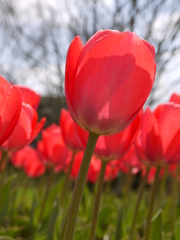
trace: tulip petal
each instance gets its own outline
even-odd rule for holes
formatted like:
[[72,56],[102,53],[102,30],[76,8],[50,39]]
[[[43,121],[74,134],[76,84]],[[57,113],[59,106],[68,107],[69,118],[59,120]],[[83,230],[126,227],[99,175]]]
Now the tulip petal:
[[73,110],[71,105],[72,97],[72,89],[73,85],[72,83],[74,80],[74,73],[79,56],[81,51],[83,47],[83,43],[82,43],[80,38],[78,35],[72,42],[69,48],[67,55],[65,73],[65,89],[66,99],[68,107],[69,108],[71,113],[74,120],[76,119],[75,115],[73,114]]
[[[81,52],[78,60],[77,67],[75,72],[77,72],[79,67],[80,69],[81,67],[81,63],[84,58],[93,45],[94,44],[98,41],[105,37],[111,35],[120,33],[118,31],[106,30],[101,30],[99,31],[90,38],[84,46]],[[76,76],[76,73],[75,74]]]
[[177,104],[180,104],[180,95],[175,93],[173,93],[170,99],[170,102],[173,102]]
[[44,126],[45,122],[46,122],[46,118],[45,117],[41,119],[40,122],[37,123],[32,132],[31,138],[30,139],[28,143],[29,144],[35,139]]
[[180,129],[176,134],[171,142],[168,147],[165,154],[165,160],[166,160],[168,164],[174,164],[179,162],[180,158],[180,150],[179,146],[180,140]]
[[180,128],[179,120],[180,118],[180,106],[176,105],[173,103],[169,103],[165,104],[162,104],[157,107],[154,112],[154,116],[155,115],[158,122],[160,135],[163,140],[162,142],[163,152],[165,154],[169,146],[173,140]]
[[148,160],[156,162],[160,160],[161,157],[162,159],[162,151],[161,147],[162,143],[161,138],[159,132],[159,128],[158,123],[155,117],[148,107],[144,115],[142,125],[142,146],[144,150],[146,156]]
[[146,46],[149,50],[151,54],[154,61],[155,61],[155,50],[153,46],[147,41],[143,39],[142,40],[142,41]]
[[8,84],[1,84],[0,87],[1,94],[0,97],[0,104],[1,108],[0,110],[1,122],[0,141],[0,145],[11,135],[17,123],[21,109],[22,104],[21,93],[18,87],[16,86],[11,86]]

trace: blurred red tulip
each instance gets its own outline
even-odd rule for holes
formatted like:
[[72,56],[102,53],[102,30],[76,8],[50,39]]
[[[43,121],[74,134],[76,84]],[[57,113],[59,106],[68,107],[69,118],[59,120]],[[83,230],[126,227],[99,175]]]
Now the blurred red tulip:
[[111,161],[107,163],[105,172],[104,181],[112,181],[117,177],[119,170],[118,165],[118,161],[116,160],[112,161]]
[[59,165],[66,165],[67,163],[70,152],[66,146],[63,139],[62,135],[61,128],[55,124],[53,124],[44,130],[43,130],[41,134],[42,136],[42,140],[37,142],[37,149],[39,153],[44,164],[49,165],[47,166],[53,167]]
[[152,88],[154,81],[156,68],[154,47],[147,42],[139,38],[135,33],[127,32],[121,32],[109,30],[101,30],[91,37],[89,41],[83,46],[79,35],[73,40],[69,48],[67,55],[65,75],[65,91],[67,103],[71,115],[75,122],[88,131],[102,135],[111,135],[123,130],[131,123],[144,104]]
[[30,177],[38,177],[42,175],[45,171],[45,167],[39,159],[37,151],[33,148],[29,146],[27,146],[22,149],[18,151],[13,154],[10,160],[12,164],[16,167],[22,167],[27,175]]
[[142,132],[141,130],[139,131],[134,144],[135,146],[135,148],[136,154],[139,160],[140,161],[144,164],[148,164],[148,162],[149,162],[144,153],[142,146]]
[[9,137],[13,131],[17,123],[21,109],[22,103],[22,98],[20,89],[16,86],[11,86],[4,78],[0,76],[0,145],[2,145]]
[[23,103],[22,102],[22,107],[18,121],[15,127],[13,132],[8,139],[3,145],[2,147],[7,150],[14,151],[16,151],[24,147],[32,142],[36,137],[40,131],[43,127],[45,123],[46,119],[44,118],[41,119],[39,123],[37,123],[38,117],[38,115],[35,109],[32,108],[29,104]]
[[170,102],[173,102],[180,105],[180,95],[179,95],[175,93],[173,93],[170,99]]
[[2,163],[2,152],[0,150],[0,171],[4,169],[5,164],[4,160]]
[[[130,147],[133,143],[139,130],[140,125],[141,121],[141,113],[139,113],[135,119],[133,121],[127,128],[120,132],[116,134],[109,136],[100,136],[95,147],[94,154],[96,157],[104,161],[106,161],[115,160],[121,158],[128,151]],[[81,128],[76,124],[75,123],[75,128],[78,140],[85,149],[87,141],[88,137],[88,132]]]
[[[147,178],[147,183],[149,184],[153,184],[154,183],[155,175],[157,168],[156,167],[152,167],[149,172]],[[160,180],[163,176],[164,174],[164,168],[161,168],[159,176]],[[145,176],[147,170],[144,168],[142,172],[142,175]]]
[[70,150],[67,157],[68,158],[64,159],[66,160],[57,165],[55,165],[54,170],[55,173],[57,173],[61,171],[65,171],[63,172],[67,173],[71,162],[73,159],[73,154]]
[[[99,174],[101,166],[101,161],[97,159],[95,158],[97,157],[92,156],[92,157],[89,168],[86,180],[92,182],[90,183],[95,183],[98,179]],[[71,173],[70,174],[71,178],[76,179],[78,175],[82,160],[84,152],[80,151],[82,152],[77,152],[74,157],[74,161],[71,169]]]
[[122,162],[128,170],[128,173],[130,170],[133,174],[137,174],[142,168],[143,167],[141,163],[136,154],[135,147],[136,146],[132,145],[128,152],[117,162],[120,162],[120,170],[122,167]]
[[31,89],[27,87],[23,86],[19,86],[20,89],[22,94],[22,102],[26,103],[30,105],[35,109],[37,109],[40,103],[41,96]]
[[157,107],[153,113],[148,107],[144,115],[141,129],[142,133],[142,148],[145,155],[149,162],[157,164],[172,164],[177,163],[180,159],[180,150],[179,146],[180,140],[180,106],[176,104],[172,103],[168,103],[166,104],[162,104]]
[[82,150],[82,148],[77,139],[75,134],[74,123],[73,119],[72,119],[69,111],[64,109],[61,109],[61,111],[59,123],[62,131],[62,135],[65,143],[67,147],[73,151],[77,151]]

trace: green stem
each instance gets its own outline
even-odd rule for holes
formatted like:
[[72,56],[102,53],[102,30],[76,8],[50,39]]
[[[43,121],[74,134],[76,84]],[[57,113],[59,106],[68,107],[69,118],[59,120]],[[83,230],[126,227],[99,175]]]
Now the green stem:
[[26,178],[22,181],[25,181],[25,183],[23,187],[22,186],[22,191],[20,197],[20,204],[21,206],[24,202],[27,194],[29,182],[30,180],[26,175]]
[[163,199],[164,199],[165,188],[168,172],[168,167],[166,166],[165,165],[163,177],[161,181],[159,195],[158,204],[160,205],[161,204]]
[[[71,161],[69,166],[68,171],[66,174],[63,187],[62,192],[60,196],[60,202],[61,210],[65,210],[63,207],[64,203],[65,196],[67,191],[67,188],[69,184],[69,179],[71,178],[69,178],[71,171],[74,160],[75,152],[73,152]],[[60,237],[60,239],[64,239],[64,236],[67,223],[68,215],[67,213],[65,218],[63,222],[63,214],[62,217],[61,228],[62,229]],[[60,210],[59,213],[59,219],[61,215],[61,211]],[[69,208],[68,211],[66,212],[69,212]],[[65,211],[62,211],[63,212]]]
[[156,192],[158,180],[159,179],[159,175],[161,167],[159,166],[157,166],[156,171],[154,182],[153,187],[152,185],[150,200],[148,212],[146,223],[145,236],[144,240],[149,240],[151,225],[151,220],[153,212],[154,205]]
[[176,205],[177,192],[178,188],[178,180],[180,168],[180,163],[178,163],[177,166],[176,172],[173,182],[172,190],[171,209],[171,232],[173,236],[174,226],[175,215]]
[[90,132],[86,148],[84,154],[80,169],[77,179],[75,187],[73,194],[70,210],[68,218],[66,230],[65,235],[65,239],[63,240],[73,240],[74,238],[75,229],[77,218],[78,213],[82,196],[83,191],[85,183],[88,170],[95,146],[99,135],[95,134]]
[[116,229],[116,233],[115,240],[120,240],[122,238],[123,230],[122,228],[123,216],[122,206],[120,206],[118,216]]
[[143,179],[142,180],[138,193],[138,196],[134,212],[133,219],[130,232],[129,239],[130,239],[134,236],[132,236],[134,232],[135,225],[138,212],[141,201],[143,194],[144,187],[146,183],[149,172],[149,168],[147,168],[146,173]]
[[63,206],[64,201],[66,194],[69,182],[70,173],[71,171],[74,160],[75,152],[72,153],[72,157],[68,170],[67,174],[66,172],[63,188],[61,194],[60,201],[60,205]]
[[107,164],[107,162],[106,161],[102,161],[102,164],[100,173],[99,177],[97,190],[96,192],[94,205],[92,218],[91,222],[91,226],[90,231],[89,240],[94,240],[95,238],[96,229],[99,212],[99,209],[101,197],[102,190],[104,181],[104,177]]
[[41,223],[42,219],[45,206],[46,202],[50,189],[51,185],[52,185],[54,173],[54,169],[53,168],[51,169],[50,170],[48,178],[48,181],[46,186],[46,190],[45,190],[42,202],[41,209],[39,217],[39,223]]
[[124,192],[124,205],[127,209],[127,205],[129,197],[129,191],[131,186],[133,175],[131,169],[129,169],[129,171],[126,177],[126,180]]
[[40,175],[40,179],[37,180],[39,180],[39,184],[38,189],[39,198],[40,200],[43,193],[43,190],[45,177],[44,173],[41,177]]
[[[8,152],[6,151],[2,151],[2,154],[0,162],[0,170],[1,174],[0,183],[0,211],[1,209],[1,203],[2,205],[1,201],[3,193],[4,183],[6,168],[6,161],[8,156]],[[3,165],[4,164],[5,164],[3,169],[1,171],[1,168]]]

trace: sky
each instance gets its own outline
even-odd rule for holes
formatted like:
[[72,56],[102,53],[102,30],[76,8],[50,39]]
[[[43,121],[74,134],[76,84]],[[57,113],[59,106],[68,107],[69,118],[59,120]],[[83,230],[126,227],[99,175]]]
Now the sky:
[[[166,102],[174,90],[180,94],[180,52],[174,59],[170,59],[162,76],[159,83],[159,91],[156,92],[157,98],[164,92],[167,93],[162,96],[161,101]],[[40,81],[37,81],[37,79],[33,74],[33,78],[29,69],[21,63],[21,68],[17,68],[15,75],[18,76],[21,74],[25,79],[21,78],[20,84],[25,85],[33,89],[39,93],[43,95],[47,95],[47,87],[44,85],[47,84],[47,78],[43,78],[45,72],[48,76],[48,68],[53,71],[54,67],[53,63],[51,61],[47,67],[42,72],[42,67],[36,67],[35,72],[36,70],[36,75]],[[168,19],[174,20],[180,16],[178,9],[172,15],[167,12],[160,15],[156,20],[153,26],[155,30],[156,34],[156,38],[161,38],[161,31],[166,24],[163,24],[170,20]],[[16,3],[19,9],[19,12],[27,11],[28,8],[37,2],[37,0],[25,0],[27,1],[16,0]],[[57,6],[62,4],[62,1],[54,0],[40,0],[38,1],[53,8],[57,8]],[[61,18],[64,22],[69,21],[67,13],[61,11]],[[38,20],[34,17],[32,12],[31,24],[38,24]],[[51,81],[55,84],[58,84],[59,79],[55,77],[51,77]],[[4,63],[3,63],[5,67],[10,68],[8,65],[9,63],[9,59],[4,59]],[[111,1],[105,0],[108,6],[113,8],[112,3],[114,1],[110,0]],[[68,48],[68,44],[65,44],[63,48],[66,54]],[[22,14],[21,21],[26,23],[27,19],[24,18],[24,14]],[[64,73],[65,63],[63,62],[60,67]],[[64,6],[58,6],[62,8]],[[180,42],[180,39],[176,40]]]

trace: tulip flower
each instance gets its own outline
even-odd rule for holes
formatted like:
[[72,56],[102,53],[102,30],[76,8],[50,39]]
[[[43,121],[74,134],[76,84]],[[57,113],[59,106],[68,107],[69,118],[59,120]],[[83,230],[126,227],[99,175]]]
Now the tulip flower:
[[142,133],[142,149],[146,158],[152,164],[159,165],[170,164],[174,164],[178,162],[180,158],[179,141],[180,143],[180,106],[172,103],[168,103],[166,104],[162,104],[157,107],[152,113],[148,107],[144,115],[141,129]]
[[37,109],[40,103],[41,96],[31,89],[27,87],[23,86],[19,86],[20,90],[21,90],[22,98],[22,102],[26,103],[30,105],[35,109]]
[[151,165],[155,165],[157,167],[154,179],[154,183],[152,189],[150,200],[150,204],[147,217],[147,225],[145,233],[145,240],[149,240],[151,222],[151,218],[153,211],[156,190],[161,168],[162,166],[174,164],[178,162],[180,158],[179,141],[180,143],[180,105],[172,103],[168,103],[166,104],[160,104],[152,113],[150,109],[151,108],[147,108],[144,114],[141,129],[142,133],[142,137],[141,139],[142,143],[142,147],[144,154]]
[[[153,184],[155,179],[156,167],[152,167],[149,171],[147,178],[147,183],[149,184]],[[161,179],[163,177],[164,173],[164,168],[161,168],[161,170],[159,176]],[[146,173],[145,169],[143,173],[142,171],[143,177]]]
[[139,131],[134,144],[135,148],[136,154],[140,162],[141,161],[143,164],[148,165],[149,165],[149,162],[144,153],[142,146],[142,132],[141,130]]
[[118,166],[118,161],[116,160],[112,160],[114,161],[109,161],[106,166],[105,174],[104,179],[105,182],[109,181],[113,181],[117,176],[119,171]]
[[32,178],[41,176],[45,171],[45,167],[40,160],[37,152],[35,149],[29,146],[27,146],[22,149],[18,151],[13,154],[10,160],[13,165],[17,167],[22,167],[27,175],[27,176],[32,177]]
[[74,123],[73,119],[71,117],[70,112],[64,109],[61,109],[60,120],[59,119],[59,124],[61,128],[63,138],[66,145],[66,146],[74,152],[81,150],[82,150],[82,148],[77,139],[75,134]]
[[180,95],[175,93],[174,92],[170,98],[170,102],[173,102],[180,105]]
[[[120,132],[116,134],[114,134],[110,136],[99,136],[94,151],[94,155],[98,158],[103,161],[109,161],[119,159],[125,155],[135,140],[136,137],[140,127],[141,122],[141,118],[142,112],[140,112],[130,125],[127,128]],[[88,137],[88,132],[81,128],[76,124],[74,124],[74,130],[75,128],[77,138],[82,147],[85,148],[87,143]]]
[[70,153],[64,142],[62,135],[61,128],[55,124],[52,124],[52,125],[43,130],[41,134],[42,136],[42,140],[38,141],[37,145],[37,149],[40,155],[42,160],[45,165],[53,167],[56,166],[61,165],[63,166],[67,164],[67,161],[69,161],[69,159],[68,157]]
[[13,131],[17,123],[21,109],[22,103],[22,98],[21,93],[18,87],[16,86],[11,86],[4,78],[0,76],[0,145],[2,145],[9,137]]
[[41,119],[39,123],[37,123],[38,117],[38,115],[35,109],[32,108],[29,104],[23,103],[22,102],[22,107],[18,121],[12,133],[5,143],[2,145],[3,149],[10,151],[15,151],[19,150],[32,142],[36,137],[40,131],[43,127],[45,123],[46,119],[44,118]]
[[72,240],[74,236],[76,221],[83,189],[91,158],[97,140],[100,135],[108,135],[115,134],[125,129],[134,119],[144,104],[152,88],[154,81],[156,68],[154,47],[147,42],[139,38],[135,33],[127,32],[121,32],[108,30],[98,32],[83,46],[80,37],[75,37],[70,46],[67,54],[65,74],[65,93],[68,107],[71,115],[75,122],[84,129],[89,131],[89,138],[74,192],[68,219],[65,240]]
[[142,169],[142,165],[138,158],[136,154],[135,147],[136,146],[132,145],[128,152],[120,159],[119,158],[120,166],[121,168],[121,161],[125,166],[125,167],[129,169],[132,173],[132,174],[136,174]]
[[[101,161],[97,159],[97,158],[93,156],[91,160],[91,161],[88,172],[86,180],[92,182],[90,183],[95,183],[97,181],[99,174],[101,166]],[[75,153],[74,161],[72,167],[71,172],[70,174],[71,178],[75,179],[77,178],[80,167],[83,157],[83,153],[82,151]]]
[[102,135],[108,135],[116,133],[127,127],[138,113],[144,104],[153,86],[156,68],[154,47],[147,42],[141,39],[134,33],[106,30],[97,32],[83,47],[80,37],[76,37],[72,42],[69,48],[66,61],[65,84],[65,91],[67,103],[71,115],[75,122],[88,131]]
[[0,171],[4,169],[5,163],[3,158],[2,157],[2,152],[0,150]]

